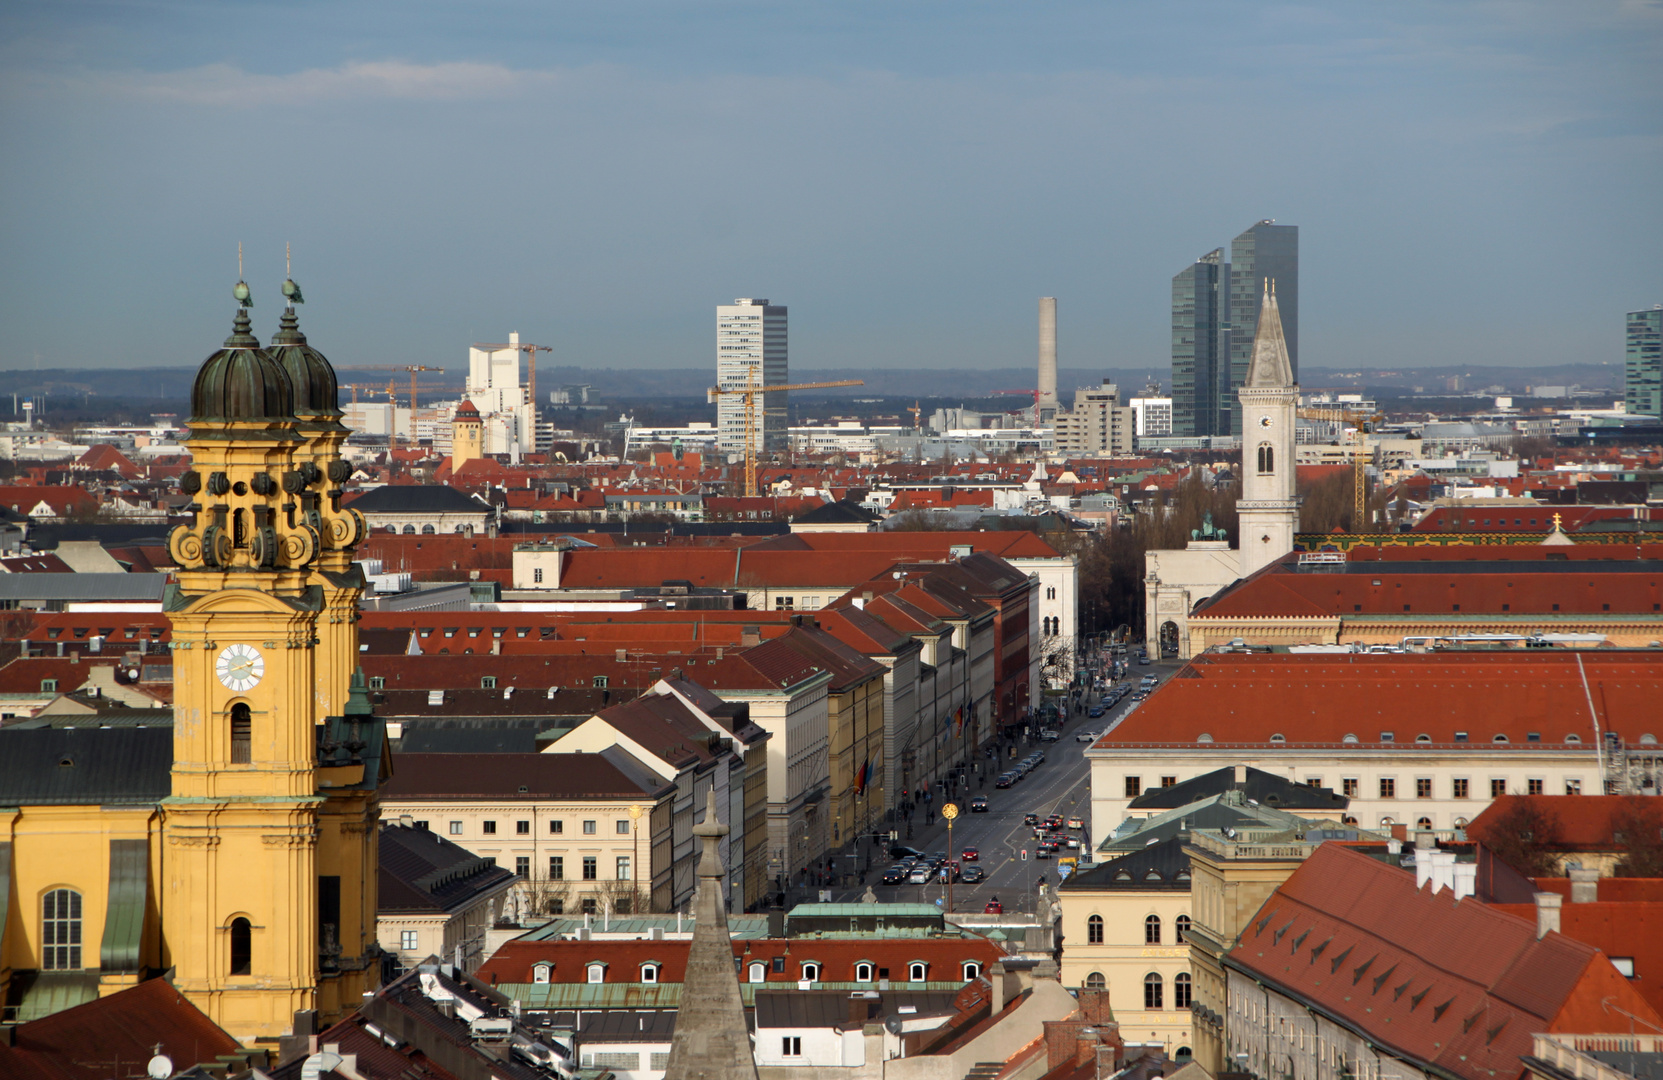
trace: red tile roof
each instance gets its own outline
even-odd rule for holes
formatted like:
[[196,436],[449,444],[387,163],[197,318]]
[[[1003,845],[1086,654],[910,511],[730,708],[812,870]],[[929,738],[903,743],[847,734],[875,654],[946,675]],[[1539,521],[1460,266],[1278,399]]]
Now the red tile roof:
[[[1596,652],[1524,651],[1501,653],[1360,654],[1206,654],[1190,661],[1096,745],[1101,748],[1129,745],[1194,745],[1204,734],[1217,744],[1274,745],[1270,737],[1280,733],[1288,744],[1343,744],[1352,735],[1361,743],[1380,745],[1381,732],[1393,732],[1392,745],[1412,754],[1422,733],[1434,744],[1455,744],[1457,732],[1465,732],[1472,749],[1518,751],[1562,745],[1572,735],[1592,754],[1598,736],[1588,707],[1591,695],[1601,731],[1617,733],[1632,744],[1646,734],[1663,736],[1663,652],[1602,650]],[[1499,734],[1507,738],[1505,745],[1491,741]]]
[[237,1052],[242,1047],[164,979],[158,977],[107,996],[16,1027],[9,1045],[0,1041],[0,1075],[13,1080],[107,1080],[118,1061],[122,1067],[116,1075],[140,1074],[160,1043],[161,1052],[171,1059],[177,1072],[198,1064],[214,1064],[217,1057]]
[[1534,922],[1471,899],[1456,902],[1448,890],[1416,889],[1414,875],[1336,843],[1323,843],[1265,903],[1225,962],[1341,1020],[1384,1049],[1472,1080],[1520,1076],[1533,1033],[1558,1031],[1591,1033],[1628,1031],[1628,1017],[1601,1005],[1609,1001],[1653,1024],[1663,1020],[1597,949],[1557,933],[1538,939]]
[[[1616,879],[1600,881],[1600,900],[1587,903],[1570,903],[1568,879],[1537,879],[1538,887],[1567,897],[1561,908],[1561,930],[1566,936],[1601,950],[1606,956],[1630,958],[1634,971],[1631,984],[1656,1011],[1663,1012],[1663,879]],[[1533,903],[1494,906],[1526,920],[1536,919]],[[1645,893],[1645,898],[1617,899],[1619,893]]]
[[[766,983],[796,987],[804,961],[820,963],[822,982],[855,982],[855,964],[865,961],[890,970],[891,985],[905,985],[909,963],[921,960],[927,964],[927,982],[962,982],[962,962],[975,961],[984,969],[1006,955],[995,943],[978,936],[928,938],[793,938],[737,939],[731,942],[733,951],[745,966],[756,960],[766,963]],[[505,943],[476,974],[480,980],[499,983],[532,983],[534,964],[548,962],[554,965],[549,977],[552,983],[584,983],[587,964],[598,960],[607,963],[606,982],[638,983],[640,966],[650,961],[660,963],[659,982],[682,983],[690,941],[678,940],[517,941]],[[785,971],[774,973],[772,961],[777,956],[785,960]]]
[[1498,821],[1513,813],[1521,804],[1530,806],[1559,822],[1559,837],[1553,848],[1564,851],[1615,851],[1624,846],[1613,837],[1613,820],[1630,805],[1631,800],[1640,800],[1634,805],[1640,809],[1656,808],[1651,800],[1633,796],[1587,794],[1580,796],[1557,796],[1505,795],[1494,800],[1468,826],[1468,836],[1481,842]]

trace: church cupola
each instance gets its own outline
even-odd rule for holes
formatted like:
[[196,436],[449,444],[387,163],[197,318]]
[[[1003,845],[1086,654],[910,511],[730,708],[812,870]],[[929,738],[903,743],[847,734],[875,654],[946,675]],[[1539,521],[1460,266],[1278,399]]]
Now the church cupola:
[[[192,387],[192,420],[227,422],[248,421],[278,421],[292,418],[293,389],[288,375],[252,334],[246,299],[235,315],[233,330],[221,349],[209,356],[198,371]],[[239,282],[239,289],[246,294],[246,286]]]
[[268,351],[284,370],[291,382],[293,389],[292,413],[299,419],[338,420],[342,415],[338,402],[338,389],[336,375],[327,359],[308,343],[306,336],[299,328],[295,304],[301,302],[298,286],[290,279],[284,283],[284,291],[290,302],[281,316],[279,330],[272,338]]

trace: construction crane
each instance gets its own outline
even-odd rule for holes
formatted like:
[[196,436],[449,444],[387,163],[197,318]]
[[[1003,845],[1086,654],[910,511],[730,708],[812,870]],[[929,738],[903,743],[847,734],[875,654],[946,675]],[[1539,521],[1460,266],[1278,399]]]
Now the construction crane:
[[1308,407],[1297,409],[1297,416],[1302,419],[1318,420],[1353,425],[1351,433],[1354,478],[1354,514],[1351,531],[1361,534],[1366,527],[1367,503],[1366,466],[1367,459],[1366,426],[1383,420],[1383,414],[1364,410],[1343,408]]
[[904,410],[912,413],[914,417],[914,428],[915,432],[921,431],[921,407],[919,402],[915,400],[915,405]]
[[1037,389],[1020,389],[1018,390],[1003,390],[995,391],[994,395],[1023,395],[1032,396],[1034,403],[1034,427],[1039,428],[1041,420],[1041,408],[1042,392]]
[[537,402],[536,393],[536,355],[537,351],[552,352],[552,347],[520,342],[521,343],[475,343],[472,348],[491,352],[511,349],[525,352],[527,356],[528,374],[528,399],[535,410]]
[[711,387],[707,393],[707,402],[716,403],[722,396],[740,396],[743,402],[744,418],[745,478],[744,494],[748,497],[757,496],[756,471],[756,449],[754,445],[756,398],[759,394],[800,390],[857,386],[864,385],[864,381],[858,379],[792,384],[752,384],[734,387]]
[[352,405],[358,404],[358,391],[363,390],[367,395],[379,392],[386,394],[389,406],[388,427],[389,468],[392,461],[392,451],[396,443],[396,401],[394,394],[396,383],[391,380],[385,387],[372,385],[350,384],[339,384],[352,392]]
[[413,418],[417,408],[417,372],[441,372],[446,369],[419,365],[366,365],[338,369],[348,371],[408,372],[410,376],[410,407]]

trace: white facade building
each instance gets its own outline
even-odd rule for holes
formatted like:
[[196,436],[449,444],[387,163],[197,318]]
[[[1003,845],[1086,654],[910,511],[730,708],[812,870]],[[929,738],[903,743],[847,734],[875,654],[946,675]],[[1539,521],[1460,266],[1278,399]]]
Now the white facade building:
[[1168,397],[1133,397],[1128,403],[1134,414],[1134,433],[1137,438],[1169,437],[1172,433],[1172,399]]
[[521,349],[519,334],[514,332],[503,346],[474,345],[469,348],[469,370],[463,397],[472,402],[481,415],[484,454],[488,455],[507,454],[515,461],[535,451],[535,409],[520,375]]
[[[767,298],[739,298],[731,305],[717,306],[717,385],[723,389],[757,385],[784,384],[788,382],[787,307],[769,304]],[[764,394],[755,404],[755,429],[752,433],[754,453],[786,449],[789,395],[782,392]],[[717,422],[720,450],[731,453],[743,451],[745,435],[745,406],[742,394],[717,398]]]

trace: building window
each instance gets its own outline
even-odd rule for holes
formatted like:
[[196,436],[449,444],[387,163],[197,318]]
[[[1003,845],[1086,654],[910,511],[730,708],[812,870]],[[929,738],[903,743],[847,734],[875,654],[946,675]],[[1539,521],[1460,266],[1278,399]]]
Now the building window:
[[1085,987],[1089,989],[1104,989],[1106,986],[1106,980],[1104,975],[1100,972],[1090,972],[1086,978],[1085,983]]
[[1322,779],[1320,776],[1310,776],[1306,778],[1306,786],[1317,789],[1323,788]]
[[412,930],[405,930],[400,932],[400,949],[405,952],[414,951],[419,948],[419,932]]
[[1342,794],[1348,798],[1354,798],[1358,797],[1360,786],[1359,778],[1351,777],[1342,778]]
[[811,982],[818,981],[820,977],[820,965],[815,962],[806,962],[802,964],[801,975],[802,980]]
[[549,856],[548,874],[549,880],[559,881],[564,879],[564,869],[563,865],[564,861],[562,856]]
[[544,571],[542,567],[533,567],[533,582],[537,584],[542,583],[544,579],[543,577]]
[[1395,799],[1395,778],[1384,777],[1379,779],[1379,799]]
[[1431,831],[1433,827],[1433,823],[1430,817],[1423,816],[1417,819],[1417,831]]
[[230,762],[236,764],[251,763],[252,722],[250,707],[246,704],[238,703],[232,707],[230,714]]
[[1056,590],[1054,586],[1048,586],[1047,591],[1046,600],[1056,600]]
[[615,824],[615,833],[619,835],[630,835],[630,821],[627,819],[618,819]]
[[515,872],[518,877],[524,879],[530,876],[530,856],[515,856]]
[[1542,778],[1531,778],[1527,780],[1527,794],[1532,795],[1540,795],[1544,794],[1545,782]]
[[546,964],[539,964],[534,966],[533,971],[533,982],[537,984],[549,984],[551,968]]
[[964,982],[969,982],[979,977],[980,973],[980,967],[979,963],[972,961],[965,961],[962,966],[962,974]]
[[1191,926],[1191,920],[1189,916],[1185,915],[1179,915],[1175,921],[1175,944],[1183,944],[1187,943],[1187,935]]
[[801,1036],[782,1036],[782,1056],[791,1057],[801,1056]]
[[458,836],[463,834],[463,822],[458,820],[453,820],[448,822],[448,828],[449,834]]
[[593,820],[585,820],[582,824],[582,831],[584,835],[597,835],[597,823]]
[[642,964],[640,971],[640,981],[643,983],[658,983],[659,965],[652,963]]
[[496,689],[497,685],[497,678],[494,676],[482,676],[480,682],[481,689],[492,690]]
[[775,599],[775,610],[794,610],[794,597],[777,596]]
[[766,965],[760,962],[754,962],[749,967],[749,982],[754,984],[765,982],[766,976]]
[[239,917],[232,920],[229,930],[229,974],[234,976],[251,974],[251,925],[248,919]]
[[588,915],[596,915],[600,909],[596,897],[590,896],[583,898],[580,902],[580,913]]
[[586,979],[587,983],[592,984],[599,984],[604,982],[605,968],[604,964],[597,963],[588,965]]
[[1180,1010],[1189,1009],[1191,1005],[1191,976],[1187,973],[1179,973],[1174,978],[1174,1008]]
[[778,974],[783,974],[785,969],[783,956],[776,956],[771,958],[771,964],[773,973]]
[[1152,972],[1146,975],[1144,982],[1144,1006],[1146,1010],[1163,1010],[1163,980],[1159,974]]
[[1145,921],[1145,943],[1149,945],[1157,945],[1161,943],[1161,918],[1157,915],[1149,915]]
[[530,835],[531,831],[531,824],[529,820],[518,820],[516,823],[516,835]]
[[1141,776],[1125,776],[1124,783],[1125,796],[1128,798],[1135,798],[1139,796],[1141,792]]
[[1469,798],[1469,782],[1468,778],[1454,778],[1452,784],[1452,797],[1458,799],[1464,799]]
[[854,978],[856,982],[870,982],[873,978],[873,965],[868,962],[860,962],[855,965],[855,969]]
[[381,676],[370,676],[368,682],[368,688],[371,690],[385,690],[385,677]]
[[40,688],[42,693],[56,693],[58,688],[58,679],[41,679]]
[[550,835],[563,835],[563,821],[557,820],[551,820],[548,824],[549,828],[548,830]]
[[1634,978],[1634,957],[1611,957],[1611,962],[1621,976],[1630,979]]
[[616,880],[623,881],[627,881],[631,880],[631,869],[630,856],[618,856],[616,859]]
[[1261,476],[1274,473],[1274,447],[1268,443],[1261,443],[1257,450],[1257,458],[1258,472]]
[[496,822],[493,820],[486,820],[482,822],[482,832],[486,835],[496,835]]
[[1094,914],[1088,918],[1087,927],[1087,938],[1089,944],[1101,944],[1104,940],[1104,921],[1101,916]]
[[1163,788],[1168,788],[1176,786],[1178,778],[1174,775],[1166,775],[1161,777],[1159,785]]
[[1416,797],[1422,799],[1429,799],[1433,797],[1433,780],[1429,777],[1420,777],[1415,780],[1416,790]]
[[587,881],[598,879],[598,859],[594,856],[584,856],[582,866],[582,879]]
[[923,962],[916,961],[909,964],[909,981],[916,982],[922,982],[926,980],[927,972],[927,965]]
[[1565,780],[1565,795],[1580,795],[1582,792],[1580,778],[1569,778]]
[[1490,797],[1494,799],[1503,797],[1506,793],[1506,779],[1492,778],[1490,782]]
[[82,895],[72,889],[57,889],[47,892],[43,899],[43,924],[42,928],[43,958],[42,968],[46,970],[77,970],[81,968]]

